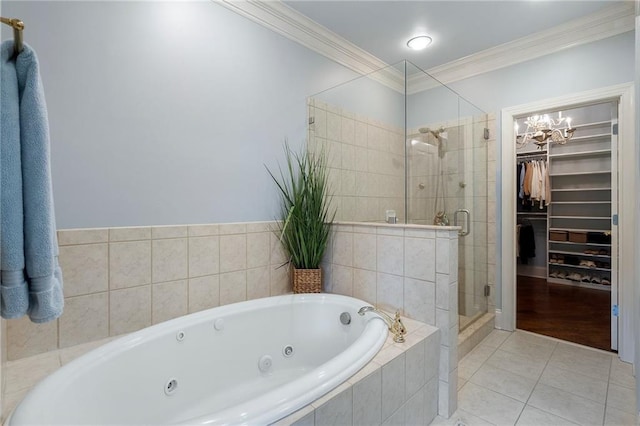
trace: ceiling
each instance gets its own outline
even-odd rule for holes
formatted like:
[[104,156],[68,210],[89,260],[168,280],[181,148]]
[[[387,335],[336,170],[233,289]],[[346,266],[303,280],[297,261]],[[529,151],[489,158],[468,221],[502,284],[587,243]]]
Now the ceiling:
[[[289,0],[283,3],[299,12],[388,64],[392,64],[405,59],[426,70],[513,40],[564,24],[568,21],[591,14],[622,1],[565,1],[561,0],[485,1],[322,1]],[[421,33],[429,34],[434,40],[431,46],[422,51],[412,51],[406,47],[406,40]]]

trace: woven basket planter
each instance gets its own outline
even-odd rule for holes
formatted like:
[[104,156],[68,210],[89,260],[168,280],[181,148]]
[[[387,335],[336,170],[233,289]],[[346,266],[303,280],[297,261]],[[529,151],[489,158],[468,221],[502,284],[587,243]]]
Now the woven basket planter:
[[293,293],[318,293],[322,292],[322,271],[320,268],[316,269],[298,269],[293,266],[292,279]]

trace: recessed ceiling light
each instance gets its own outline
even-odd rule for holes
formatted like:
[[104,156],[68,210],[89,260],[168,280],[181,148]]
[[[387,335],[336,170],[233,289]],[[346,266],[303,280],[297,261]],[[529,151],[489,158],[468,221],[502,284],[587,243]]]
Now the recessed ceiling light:
[[426,35],[420,35],[422,36],[417,36],[412,38],[407,42],[407,46],[410,48],[414,50],[420,50],[424,49],[432,43],[432,38]]

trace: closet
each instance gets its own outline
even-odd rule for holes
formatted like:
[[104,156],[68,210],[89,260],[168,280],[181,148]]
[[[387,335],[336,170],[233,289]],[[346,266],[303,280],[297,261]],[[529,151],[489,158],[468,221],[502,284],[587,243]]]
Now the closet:
[[[541,141],[542,137],[534,138],[530,127],[531,117],[518,118],[516,133],[521,146],[516,149],[517,193],[517,217],[518,297],[520,298],[520,280],[526,280],[525,289],[546,286],[546,297],[553,297],[551,284],[560,284],[589,290],[582,292],[574,290],[575,303],[599,300],[597,309],[605,317],[601,320],[603,331],[610,339],[610,291],[617,291],[617,168],[617,102],[605,102],[558,111],[543,112],[537,117],[551,117],[552,121],[564,123],[558,126],[561,136],[555,141],[550,138]],[[591,315],[592,305],[588,308],[577,305],[565,309],[584,310],[584,317]],[[588,293],[595,289],[603,293]],[[529,133],[529,141],[525,137],[525,133]],[[532,178],[529,168],[534,171]]]

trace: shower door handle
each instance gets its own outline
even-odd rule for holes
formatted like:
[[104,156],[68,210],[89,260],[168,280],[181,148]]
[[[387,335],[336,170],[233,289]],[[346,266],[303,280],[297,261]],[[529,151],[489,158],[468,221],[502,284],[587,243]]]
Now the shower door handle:
[[454,212],[454,226],[459,226],[458,222],[458,218],[459,214],[465,214],[466,218],[465,224],[460,231],[458,231],[459,236],[465,236],[470,234],[471,230],[470,211],[467,209],[459,209]]

